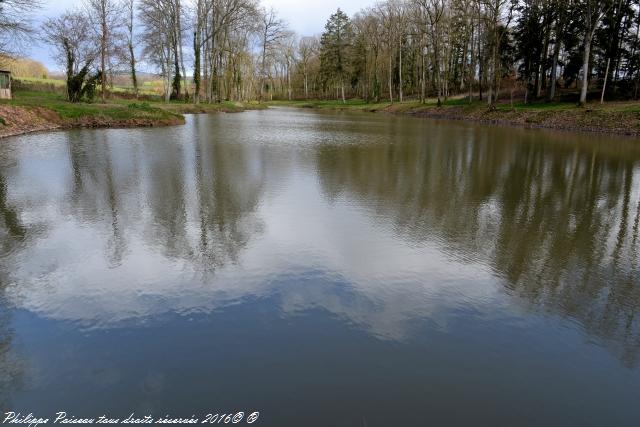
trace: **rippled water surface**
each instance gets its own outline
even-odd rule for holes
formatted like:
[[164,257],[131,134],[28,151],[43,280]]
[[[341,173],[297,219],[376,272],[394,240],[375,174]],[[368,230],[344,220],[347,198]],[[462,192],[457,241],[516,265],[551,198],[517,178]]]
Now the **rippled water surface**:
[[165,129],[85,130],[26,136],[0,141],[0,408],[50,416],[60,410],[79,416],[146,414],[185,416],[260,410],[259,426],[563,425],[638,425],[640,417],[640,142],[615,138],[490,127],[368,114],[322,113],[277,109],[239,114],[188,117],[186,126]]

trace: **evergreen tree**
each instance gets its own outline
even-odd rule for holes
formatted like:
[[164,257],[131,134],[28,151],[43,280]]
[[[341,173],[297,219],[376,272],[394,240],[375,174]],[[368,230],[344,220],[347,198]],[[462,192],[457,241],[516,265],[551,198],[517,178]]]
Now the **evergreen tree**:
[[341,96],[343,103],[346,102],[345,97],[345,81],[349,76],[349,61],[353,35],[351,24],[347,15],[339,9],[329,19],[325,27],[325,32],[322,34],[320,55],[321,63],[321,71],[326,81],[338,84],[341,90]]

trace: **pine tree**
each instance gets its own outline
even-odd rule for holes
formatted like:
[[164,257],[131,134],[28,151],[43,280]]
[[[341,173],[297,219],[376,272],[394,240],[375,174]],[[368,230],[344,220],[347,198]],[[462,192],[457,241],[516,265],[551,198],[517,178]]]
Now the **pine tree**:
[[338,8],[337,12],[330,17],[325,26],[325,31],[322,36],[320,56],[321,62],[321,71],[326,80],[333,82],[338,84],[341,90],[341,97],[344,104],[346,102],[344,85],[349,73],[350,66],[349,62],[353,33],[350,21],[347,15]]

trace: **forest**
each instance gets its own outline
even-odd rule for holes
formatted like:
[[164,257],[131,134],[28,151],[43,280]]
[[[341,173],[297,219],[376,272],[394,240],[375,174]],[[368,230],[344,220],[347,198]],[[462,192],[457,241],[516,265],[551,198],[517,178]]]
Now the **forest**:
[[35,10],[32,0],[5,0],[0,3],[0,54],[11,56],[20,45],[35,40],[50,46],[66,75],[68,99],[73,102],[101,97],[103,101],[109,97],[109,84],[117,76],[128,75],[134,95],[139,95],[138,75],[141,65],[154,71],[163,81],[163,99],[199,103],[258,100],[332,99],[343,102],[353,97],[369,102],[437,99],[438,104],[452,97],[481,100],[490,105],[515,96],[525,102],[558,100],[576,102],[637,99],[640,82],[640,1],[629,0],[387,0],[375,3],[350,17],[339,9],[327,19],[323,34],[303,35],[292,32],[274,9],[266,9],[256,0],[82,0],[78,6],[46,21],[39,26],[31,24],[28,11]]

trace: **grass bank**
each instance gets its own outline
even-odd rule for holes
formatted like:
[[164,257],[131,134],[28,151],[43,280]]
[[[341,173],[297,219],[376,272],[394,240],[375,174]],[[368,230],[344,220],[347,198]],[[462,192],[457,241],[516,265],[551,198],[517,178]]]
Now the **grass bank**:
[[172,101],[168,103],[154,102],[149,103],[153,106],[176,114],[199,114],[222,113],[238,113],[250,110],[258,110],[268,108],[266,104],[262,104],[255,102],[238,102],[224,101],[220,103],[212,103],[214,104],[202,103],[196,104],[179,101]]
[[640,136],[640,102],[614,102],[602,104],[589,104],[583,107],[568,103],[554,103],[538,102],[525,104],[521,102],[512,104],[508,102],[499,102],[491,109],[484,102],[474,101],[470,103],[467,98],[449,99],[438,108],[436,101],[431,99],[425,104],[415,101],[388,103],[367,103],[361,100],[350,100],[345,103],[338,101],[274,101],[268,105],[316,109],[379,112],[411,115],[420,117],[474,121],[484,123],[537,128],[546,128],[579,131],[585,131]]
[[15,92],[13,100],[0,100],[0,137],[16,135],[37,131],[73,128],[106,128],[143,127],[176,125],[184,123],[184,117],[173,112],[145,103],[138,103],[114,101],[105,104],[97,103],[68,103],[61,94],[42,92]]
[[267,108],[264,104],[249,104],[226,102],[215,104],[202,104],[196,105],[179,102],[162,103],[158,102],[139,102],[115,98],[106,103],[69,103],[60,93],[46,92],[14,91],[14,99],[0,101],[0,137],[12,136],[31,132],[58,129],[81,128],[116,128],[166,126],[184,124],[183,114],[191,114],[225,112],[240,112],[250,109]]

